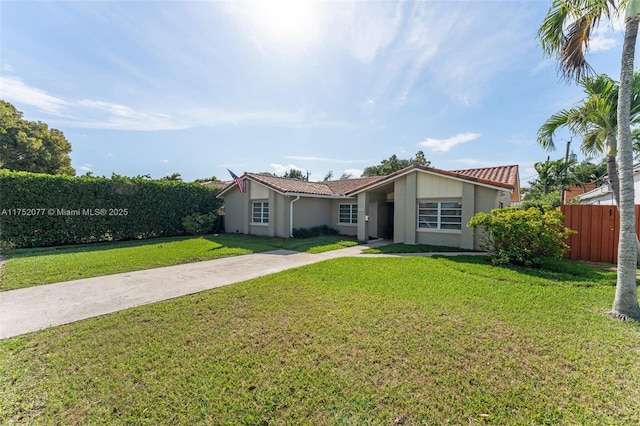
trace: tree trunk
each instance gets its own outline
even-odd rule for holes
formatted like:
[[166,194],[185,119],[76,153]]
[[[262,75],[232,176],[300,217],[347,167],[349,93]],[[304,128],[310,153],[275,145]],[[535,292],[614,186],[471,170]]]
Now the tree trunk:
[[618,207],[620,203],[620,193],[618,172],[616,160],[616,156],[618,151],[617,143],[615,135],[610,132],[607,132],[606,142],[607,146],[607,172],[612,192],[613,192],[615,202]]
[[620,214],[620,227],[617,270],[617,282],[615,296],[612,308],[612,314],[616,317],[622,319],[635,318],[640,320],[640,307],[638,303],[636,277],[637,249],[637,236],[635,228],[635,219],[633,165],[633,155],[630,125],[630,106],[634,65],[635,44],[638,30],[638,19],[640,15],[636,15],[626,18],[622,58],[617,114],[618,124],[618,153],[620,196],[619,210]]

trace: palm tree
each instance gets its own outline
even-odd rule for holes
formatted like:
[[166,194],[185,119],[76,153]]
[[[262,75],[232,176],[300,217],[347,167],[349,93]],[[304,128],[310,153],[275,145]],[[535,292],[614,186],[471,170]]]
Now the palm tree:
[[[581,151],[587,155],[591,155],[605,153],[607,160],[607,171],[614,196],[617,205],[619,205],[619,183],[616,162],[617,150],[617,119],[618,85],[612,78],[606,75],[600,75],[593,77],[582,77],[578,83],[585,90],[586,96],[578,105],[569,109],[564,109],[552,115],[538,130],[538,143],[547,150],[555,150],[553,136],[560,127],[567,127],[573,135],[582,138]],[[637,125],[640,121],[640,72],[636,72],[632,81],[633,92],[631,110],[631,122]]]
[[620,183],[620,228],[617,283],[612,312],[616,317],[622,319],[633,318],[640,319],[640,308],[637,295],[636,273],[637,253],[634,247],[637,241],[637,235],[635,227],[635,219],[633,163],[633,153],[631,127],[631,105],[635,47],[640,16],[640,0],[629,0],[625,22],[625,32],[622,51],[620,84],[617,109],[619,152],[618,156]]
[[622,8],[627,7],[617,111],[618,151],[618,158],[620,197],[619,207],[620,215],[620,224],[618,266],[616,293],[611,313],[617,318],[640,318],[640,307],[638,303],[636,283],[637,241],[635,226],[633,167],[633,153],[630,126],[632,89],[635,46],[640,15],[640,0],[554,0],[538,32],[538,37],[541,42],[543,50],[549,56],[556,55],[559,60],[559,68],[564,79],[579,79],[589,73],[591,69],[585,59],[585,53],[588,48],[591,35],[598,26],[603,17],[610,19]]

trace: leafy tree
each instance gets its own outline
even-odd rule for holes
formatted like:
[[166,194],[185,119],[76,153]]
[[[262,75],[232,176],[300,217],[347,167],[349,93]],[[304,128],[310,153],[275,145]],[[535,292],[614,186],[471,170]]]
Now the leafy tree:
[[163,177],[162,180],[173,181],[182,181],[182,178],[180,173],[173,173],[173,174]]
[[545,193],[540,191],[536,188],[528,187],[530,188],[523,188],[522,191],[523,197],[521,205],[522,208],[529,208],[534,207],[543,210],[557,208],[562,204],[561,202],[562,196],[560,190],[551,190]]
[[0,169],[50,174],[62,174],[75,176],[75,170],[71,166],[71,160],[69,154],[71,150],[71,144],[67,141],[62,132],[56,129],[51,129],[44,123],[24,120],[21,112],[8,102],[0,100]]
[[333,171],[329,171],[325,176],[323,179],[323,181],[330,181],[333,177]]
[[296,179],[306,181],[308,180],[308,175],[304,175],[302,171],[301,170],[293,168],[286,172],[285,173],[283,177],[288,178]]
[[209,178],[199,178],[194,181],[196,183],[213,182],[219,181],[218,180],[216,176],[213,176]]
[[[584,77],[577,83],[585,89],[586,97],[577,105],[569,109],[564,109],[553,115],[541,126],[538,132],[538,142],[547,150],[555,149],[553,136],[559,127],[567,127],[572,134],[582,139],[581,150],[586,154],[596,154],[605,153],[607,160],[607,169],[616,202],[619,205],[619,188],[618,173],[616,164],[617,146],[617,119],[618,83],[606,75],[599,75],[595,77]],[[636,72],[633,79],[632,116],[632,123],[637,125],[640,121],[640,73]]]
[[353,177],[351,173],[346,172],[341,175],[340,180],[347,180],[352,178]]
[[545,206],[556,207],[560,206],[562,202],[561,195],[562,190],[572,186],[582,187],[584,189],[591,183],[601,184],[603,175],[605,174],[605,163],[595,164],[589,161],[578,162],[561,160],[547,160],[543,162],[534,163],[534,167],[538,174],[537,178],[533,180],[529,183],[529,187],[523,189],[523,200],[522,205],[528,207],[534,206],[539,207]]
[[579,78],[588,73],[590,68],[585,59],[584,53],[588,47],[590,37],[598,26],[602,16],[610,19],[622,8],[626,7],[625,28],[622,52],[617,111],[618,155],[620,198],[619,202],[620,224],[616,292],[611,313],[617,318],[640,318],[640,306],[638,302],[636,278],[637,250],[638,243],[635,226],[633,155],[631,128],[631,104],[634,68],[635,47],[640,17],[640,0],[554,0],[538,32],[538,37],[546,54],[558,56],[560,69],[565,78]]
[[417,164],[425,166],[430,166],[430,161],[426,160],[423,151],[418,151],[414,158],[406,159],[400,159],[394,154],[389,158],[381,161],[380,165],[366,167],[362,175],[363,177],[376,176],[385,176],[407,167],[413,164]]

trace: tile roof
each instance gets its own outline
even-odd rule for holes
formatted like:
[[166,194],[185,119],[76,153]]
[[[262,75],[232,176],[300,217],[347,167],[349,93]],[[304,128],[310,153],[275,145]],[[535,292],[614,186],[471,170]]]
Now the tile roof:
[[246,177],[250,179],[263,184],[281,193],[288,193],[324,196],[343,196],[350,191],[368,183],[382,179],[384,177],[369,177],[330,181],[318,182],[309,182],[296,179],[270,176],[266,175],[250,173],[246,173]]
[[482,179],[493,182],[507,184],[513,187],[519,184],[518,165],[511,165],[507,166],[491,167],[482,168],[457,170],[451,172],[463,176]]
[[[310,182],[301,180],[254,173],[245,173],[241,178],[246,178],[262,184],[280,193],[296,194],[318,196],[350,196],[379,182],[390,180],[398,176],[416,169],[438,174],[506,188],[513,190],[511,201],[520,201],[519,175],[518,166],[516,165],[449,171],[418,165],[413,165],[386,176],[368,177],[320,182]],[[224,188],[221,193],[232,187],[232,183]]]
[[370,184],[376,182],[385,178],[384,176],[376,176],[374,177],[365,177],[349,179],[329,181],[325,183],[331,188],[331,190],[335,193],[343,195],[356,189],[362,186]]
[[469,169],[453,171],[455,173],[466,177],[482,179],[493,182],[507,184],[513,191],[511,198],[511,201],[515,202],[520,201],[520,190],[519,167],[518,165],[509,165],[507,166],[503,166]]

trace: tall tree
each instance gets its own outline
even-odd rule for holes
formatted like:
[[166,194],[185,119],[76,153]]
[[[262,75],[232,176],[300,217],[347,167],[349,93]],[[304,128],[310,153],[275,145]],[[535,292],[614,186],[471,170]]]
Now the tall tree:
[[308,175],[304,175],[302,171],[298,169],[291,168],[289,171],[285,172],[284,176],[282,177],[296,179],[306,181],[308,180]]
[[[617,121],[618,83],[606,75],[599,75],[594,77],[584,76],[577,82],[584,90],[586,95],[580,103],[569,109],[564,109],[552,115],[538,130],[538,142],[547,150],[555,149],[553,138],[556,131],[562,127],[567,127],[573,135],[582,139],[581,149],[586,155],[606,153],[607,162],[607,170],[616,202],[619,206],[619,184],[616,158],[618,150],[617,139]],[[640,120],[640,73],[635,72],[632,84],[633,92],[631,110],[631,122],[636,125]]]
[[60,130],[49,128],[46,123],[24,120],[21,112],[8,102],[0,100],[0,168],[12,170],[34,172],[38,173],[75,175],[75,171],[71,166],[71,160],[69,154],[71,150],[71,145]]
[[394,154],[389,158],[381,161],[379,165],[366,167],[362,175],[363,177],[374,176],[385,176],[409,166],[413,164],[417,164],[429,167],[430,163],[425,157],[423,151],[418,151],[414,157],[409,159],[400,159]]
[[[573,134],[582,138],[581,150],[587,154],[592,154],[605,152],[607,160],[607,171],[616,206],[620,207],[620,193],[617,163],[617,137],[618,119],[617,115],[619,84],[607,75],[599,75],[595,77],[582,77],[578,83],[585,89],[586,96],[579,105],[568,110],[562,110],[548,119],[538,131],[538,142],[547,149],[554,149],[552,135],[558,127],[567,126]],[[630,122],[636,125],[640,120],[640,73],[635,72],[632,82],[632,94],[630,112]],[[638,259],[640,261],[640,240],[637,241]]]
[[619,206],[621,226],[620,225],[616,294],[612,308],[612,314],[619,318],[640,318],[640,307],[638,303],[636,283],[637,241],[635,226],[633,175],[633,155],[630,126],[630,113],[635,47],[640,9],[640,0],[554,0],[538,32],[543,50],[549,56],[556,55],[559,61],[559,67],[564,79],[580,78],[591,70],[585,58],[591,35],[598,26],[603,16],[610,20],[621,7],[627,7],[617,111],[618,149],[618,160],[620,192],[620,201]]
[[620,84],[617,110],[619,151],[618,156],[620,183],[620,228],[617,283],[615,296],[611,312],[617,317],[622,319],[633,318],[640,320],[640,307],[638,300],[636,278],[636,267],[638,254],[635,249],[638,240],[635,225],[635,203],[633,168],[633,151],[631,130],[630,125],[632,89],[635,48],[638,30],[638,24],[640,17],[640,0],[631,0],[628,5],[625,22],[625,32],[622,51]]

